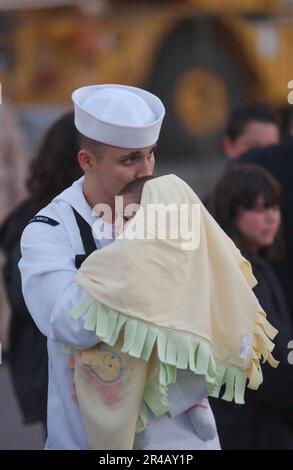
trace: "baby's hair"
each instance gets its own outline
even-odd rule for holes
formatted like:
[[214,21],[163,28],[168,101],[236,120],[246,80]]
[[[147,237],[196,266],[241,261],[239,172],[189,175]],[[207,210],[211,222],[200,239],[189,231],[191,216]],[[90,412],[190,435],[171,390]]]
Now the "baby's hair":
[[140,203],[143,190],[143,188],[146,182],[156,178],[155,176],[143,176],[132,181],[123,187],[119,194],[121,196],[125,196],[129,194],[132,194],[135,198],[138,204]]

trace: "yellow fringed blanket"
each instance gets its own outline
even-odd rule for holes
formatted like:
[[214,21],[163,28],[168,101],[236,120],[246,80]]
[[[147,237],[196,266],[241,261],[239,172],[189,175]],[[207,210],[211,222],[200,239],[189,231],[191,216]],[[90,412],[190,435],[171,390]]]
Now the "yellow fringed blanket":
[[[134,424],[138,418],[138,430],[145,426],[149,408],[158,416],[168,410],[167,391],[168,384],[176,382],[176,369],[187,369],[205,377],[210,396],[218,396],[222,385],[226,386],[224,399],[243,404],[246,380],[250,389],[257,389],[262,381],[260,359],[267,360],[274,368],[278,364],[271,355],[274,345],[271,340],[278,333],[267,321],[266,316],[252,290],[256,283],[250,264],[241,254],[237,247],[218,225],[189,186],[175,175],[168,175],[145,182],[139,210],[123,234],[110,245],[91,254],[82,265],[76,276],[76,282],[90,294],[88,298],[71,313],[76,318],[86,313],[85,328],[96,332],[102,342],[89,353],[94,355],[107,344],[124,364],[120,379],[124,381],[126,393],[110,405],[99,403],[101,419],[95,415],[95,439],[103,432],[103,407],[128,411],[120,419],[119,428],[130,429],[131,439],[124,445],[121,433],[111,448],[129,448],[134,435]],[[196,225],[189,225],[199,242],[197,247],[189,250],[185,232],[180,235],[175,209],[185,205],[184,217],[188,216],[189,222],[196,220]],[[146,217],[148,208],[155,209],[159,203],[165,207],[171,204],[166,226],[166,236],[162,238],[153,217]],[[81,368],[77,367],[76,378],[78,395],[81,404],[86,394],[81,381],[82,373]],[[152,234],[151,239],[134,239],[138,226],[141,234]],[[112,422],[112,428],[107,435],[106,442],[110,443],[114,427]],[[86,365],[86,351],[79,356],[81,363]],[[133,360],[139,372],[133,375]],[[126,388],[129,381],[133,384],[131,388]],[[86,398],[87,408],[92,408]],[[149,370],[150,357],[152,366]]]

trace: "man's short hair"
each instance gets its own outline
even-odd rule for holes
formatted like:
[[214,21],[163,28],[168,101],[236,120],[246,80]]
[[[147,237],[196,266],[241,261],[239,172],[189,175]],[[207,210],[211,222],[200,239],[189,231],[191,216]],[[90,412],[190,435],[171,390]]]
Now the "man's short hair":
[[108,146],[106,144],[99,142],[87,137],[78,131],[77,130],[77,134],[79,146],[80,149],[85,149],[90,151],[95,155],[97,159],[101,159],[104,155],[105,151]]
[[227,122],[225,133],[225,135],[234,141],[243,133],[245,128],[250,122],[255,121],[265,123],[273,124],[280,128],[280,121],[278,116],[268,104],[260,102],[258,103],[251,103],[245,104],[235,109],[231,114]]

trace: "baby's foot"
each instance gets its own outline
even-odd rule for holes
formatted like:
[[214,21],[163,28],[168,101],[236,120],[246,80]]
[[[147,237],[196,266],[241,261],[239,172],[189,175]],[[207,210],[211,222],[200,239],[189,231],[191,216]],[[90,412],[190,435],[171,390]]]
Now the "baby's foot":
[[195,405],[187,411],[193,427],[196,433],[201,439],[205,441],[212,440],[216,435],[217,431],[215,421],[213,416],[209,409],[208,399],[203,399],[199,404]]

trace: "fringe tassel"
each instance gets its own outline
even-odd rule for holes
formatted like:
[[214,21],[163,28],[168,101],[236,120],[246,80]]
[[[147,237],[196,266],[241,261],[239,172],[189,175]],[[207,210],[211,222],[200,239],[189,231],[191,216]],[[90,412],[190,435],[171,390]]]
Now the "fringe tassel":
[[[124,329],[124,340],[121,351],[135,357],[148,361],[155,346],[157,347],[159,366],[159,374],[145,387],[144,400],[136,429],[143,429],[148,421],[148,406],[157,418],[169,410],[168,395],[168,386],[176,381],[177,369],[188,369],[196,374],[205,376],[209,396],[219,397],[222,386],[226,386],[222,399],[243,404],[247,378],[249,379],[248,387],[256,390],[262,382],[262,374],[259,360],[267,361],[275,368],[278,364],[271,354],[274,347],[272,340],[278,331],[270,325],[264,312],[260,311],[257,315],[250,360],[246,370],[216,362],[210,349],[210,345],[202,340],[196,340],[188,336],[155,328],[135,319],[131,319],[99,303],[94,298],[87,298],[70,313],[76,320],[86,313],[84,328],[96,333],[100,340],[110,345],[114,345],[122,329]],[[243,264],[248,281],[253,284],[253,274],[251,278],[247,260]]]

